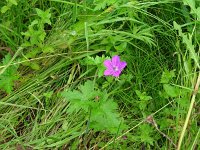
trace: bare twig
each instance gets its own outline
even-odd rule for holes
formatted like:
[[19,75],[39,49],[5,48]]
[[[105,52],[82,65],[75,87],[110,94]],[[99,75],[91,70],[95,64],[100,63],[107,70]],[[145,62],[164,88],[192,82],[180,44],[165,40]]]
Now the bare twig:
[[173,144],[176,149],[177,147],[177,146],[170,137],[169,137],[165,134],[159,129],[157,124],[153,117],[154,116],[149,115],[151,116],[149,116],[146,118],[146,122],[147,122],[156,128],[156,129],[161,135],[167,139]]
[[8,52],[12,55],[14,54],[12,50],[10,49],[12,48],[6,47],[0,47],[0,51],[3,50],[7,51]]

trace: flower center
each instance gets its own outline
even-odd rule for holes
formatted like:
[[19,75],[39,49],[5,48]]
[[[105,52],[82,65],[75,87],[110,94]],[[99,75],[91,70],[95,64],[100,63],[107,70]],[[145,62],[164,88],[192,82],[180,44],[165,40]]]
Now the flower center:
[[119,70],[117,66],[113,66],[113,70],[116,71],[118,71]]

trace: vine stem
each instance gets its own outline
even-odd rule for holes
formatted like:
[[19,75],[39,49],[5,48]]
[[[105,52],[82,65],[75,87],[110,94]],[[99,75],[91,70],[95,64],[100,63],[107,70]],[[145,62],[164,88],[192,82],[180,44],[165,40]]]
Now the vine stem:
[[198,77],[198,78],[196,82],[196,84],[194,88],[194,91],[193,91],[191,100],[189,109],[187,114],[183,128],[181,134],[180,138],[179,138],[177,150],[180,150],[184,135],[185,135],[186,129],[188,125],[189,119],[190,118],[193,107],[196,97],[196,95],[197,95],[200,83],[200,71]]

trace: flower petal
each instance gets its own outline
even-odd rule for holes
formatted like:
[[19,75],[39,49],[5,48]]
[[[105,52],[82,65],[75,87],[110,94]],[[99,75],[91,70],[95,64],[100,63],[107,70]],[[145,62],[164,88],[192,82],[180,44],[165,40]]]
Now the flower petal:
[[119,71],[116,71],[111,74],[115,77],[119,77],[119,76],[121,73],[120,69]]
[[107,68],[108,69],[112,69],[113,67],[112,68],[112,64],[111,60],[106,60],[105,59],[104,64]]
[[120,70],[123,70],[127,65],[127,63],[125,62],[120,62],[119,67]]
[[113,74],[113,70],[112,69],[108,69],[104,71],[104,75],[107,76],[108,76]]
[[117,55],[116,55],[112,57],[112,65],[114,66],[118,66],[120,62],[120,57]]

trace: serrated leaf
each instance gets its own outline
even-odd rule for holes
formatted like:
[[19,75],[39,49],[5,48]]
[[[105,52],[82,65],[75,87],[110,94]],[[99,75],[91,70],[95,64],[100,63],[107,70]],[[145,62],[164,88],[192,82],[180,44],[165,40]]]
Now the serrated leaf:
[[115,0],[108,0],[110,1],[106,0],[95,0],[96,8],[95,6],[94,11],[99,10],[106,8],[106,6],[109,6],[115,3],[117,1]]
[[100,104],[99,103],[99,107],[95,108],[92,109],[91,114],[90,121],[92,129],[93,128],[97,131],[105,130],[105,129],[111,132],[111,133],[115,133],[117,132],[121,122],[122,121],[117,111],[117,103],[112,100],[108,100],[106,101],[105,101]]
[[177,31],[178,29],[179,36],[182,37],[182,41],[186,46],[190,53],[190,57],[195,61],[196,65],[200,68],[199,62],[199,58],[196,52],[195,51],[194,44],[193,46],[192,39],[192,35],[190,34],[186,34],[182,33],[182,30],[180,25],[178,25],[174,20],[173,25],[174,23],[174,27]]
[[51,9],[49,9],[45,11],[44,11],[40,9],[36,8],[37,15],[40,17],[41,17],[43,23],[47,23],[47,24],[51,25],[50,16],[51,18],[50,10]]
[[146,93],[146,92],[141,93],[140,91],[136,90],[135,91],[137,95],[140,99],[142,101],[147,101],[152,99],[152,97],[151,96],[147,96]]
[[[13,91],[14,81],[15,81],[19,78],[18,71],[17,73],[18,66],[16,66],[12,65],[14,66],[10,66],[3,72],[4,73],[0,75],[0,88],[7,92],[7,93],[11,93],[12,89]],[[7,65],[11,59],[11,55],[9,54],[7,54],[3,60],[3,65]]]
[[147,95],[146,92],[143,92],[143,93],[137,90],[135,90],[136,93],[139,98],[139,101],[137,102],[139,106],[140,110],[145,110],[147,105],[149,102],[150,99],[151,101],[152,97]]
[[104,74],[104,72],[106,68],[103,64],[101,65],[99,65],[98,68],[98,77],[102,77]]
[[154,140],[151,136],[152,132],[153,132],[152,128],[148,125],[146,124],[142,124],[140,127],[140,132],[141,130],[140,134],[141,133],[140,137],[141,141],[147,143],[151,145],[153,145]]
[[165,70],[162,74],[160,83],[168,83],[173,79],[171,78],[175,77],[175,70],[170,70],[172,71]]
[[94,11],[100,10],[105,8],[107,4],[106,2],[102,2],[98,4],[97,4],[95,8],[94,7]]
[[[97,90],[95,90],[93,82],[89,80],[84,83],[84,84],[79,86],[78,90],[68,91],[63,92],[62,95],[67,100],[71,103],[67,111],[69,113],[77,112],[78,111],[82,110],[86,118],[90,116],[88,121],[90,122],[90,126],[89,127],[94,129],[96,131],[108,130],[112,133],[117,133],[118,129],[119,131],[119,132],[126,127],[121,121],[122,121],[117,111],[118,106],[117,103],[112,100],[108,100],[108,95],[106,91],[101,92]],[[120,130],[119,130],[119,126],[121,127]]]
[[84,65],[94,65],[95,60],[94,59],[93,57],[89,56],[88,56],[82,61]]
[[83,100],[89,100],[95,96],[94,93],[95,95],[94,87],[94,83],[93,82],[89,80],[90,81],[86,81],[84,85],[80,85],[79,90],[80,88],[81,93],[83,94],[82,97]]
[[82,64],[87,65],[92,65],[97,66],[98,72],[98,77],[102,77],[104,72],[106,68],[103,64],[103,62],[107,59],[111,59],[109,57],[105,57],[103,54],[100,58],[100,56],[96,56],[95,58],[90,56],[86,57],[82,62]]
[[79,90],[67,91],[63,92],[62,95],[64,97],[70,102],[70,106],[68,110],[69,114],[70,113],[76,112],[82,109],[83,110],[86,112],[88,112],[90,107],[93,105],[93,101],[92,100],[94,99],[97,92],[95,91],[94,90],[94,86],[92,81],[86,81],[84,85],[80,85],[79,88]]

